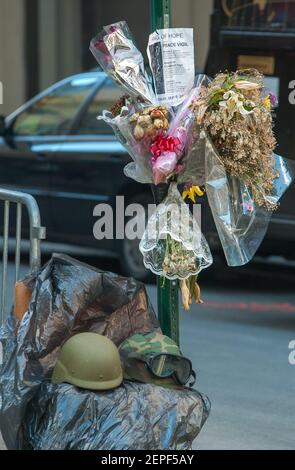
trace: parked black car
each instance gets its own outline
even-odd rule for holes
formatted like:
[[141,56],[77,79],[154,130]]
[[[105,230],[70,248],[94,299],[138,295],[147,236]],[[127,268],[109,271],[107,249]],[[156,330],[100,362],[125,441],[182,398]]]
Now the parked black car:
[[[150,188],[146,185],[137,184],[123,175],[123,168],[131,159],[113,134],[111,128],[103,122],[96,119],[97,115],[119,98],[122,92],[102,71],[93,71],[69,77],[59,82],[35,97],[5,119],[2,123],[3,128],[0,132],[0,186],[27,192],[36,197],[40,207],[43,225],[47,226],[47,241],[66,244],[71,247],[94,249],[98,254],[119,257],[125,274],[144,280],[148,277],[138,247],[138,241],[122,240],[95,240],[93,233],[93,227],[96,219],[93,214],[94,207],[101,202],[109,203],[114,207],[116,195],[124,195],[127,203],[134,202],[146,205],[153,202]],[[280,210],[274,215],[268,238],[261,248],[261,254],[286,254],[292,257],[295,226],[293,189],[283,201]],[[204,232],[214,250],[218,249],[219,245],[209,210],[204,207],[202,220]]]

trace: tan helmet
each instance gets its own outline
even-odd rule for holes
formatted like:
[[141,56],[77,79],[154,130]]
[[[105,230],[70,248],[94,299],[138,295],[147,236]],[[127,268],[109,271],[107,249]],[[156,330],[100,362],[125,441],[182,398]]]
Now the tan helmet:
[[83,389],[96,390],[107,390],[116,388],[122,383],[123,377],[118,349],[112,341],[106,337],[95,333],[81,333],[70,338],[61,349],[59,357],[54,369],[52,377],[52,383],[59,384],[64,382],[72,384]]

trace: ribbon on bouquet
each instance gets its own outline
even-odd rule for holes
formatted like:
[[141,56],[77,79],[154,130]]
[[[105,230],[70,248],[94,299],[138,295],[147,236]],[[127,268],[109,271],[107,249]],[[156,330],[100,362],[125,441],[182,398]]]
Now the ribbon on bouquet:
[[177,153],[180,149],[181,143],[180,139],[178,137],[168,136],[159,135],[151,147],[151,152],[154,158],[156,158],[160,157],[162,153],[167,152],[173,152]]

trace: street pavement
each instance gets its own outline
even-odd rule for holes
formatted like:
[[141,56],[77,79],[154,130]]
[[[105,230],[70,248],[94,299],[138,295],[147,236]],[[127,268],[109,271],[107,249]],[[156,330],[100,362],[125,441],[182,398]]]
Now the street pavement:
[[[295,378],[295,366],[291,366],[288,361],[290,340],[295,340],[295,294],[294,289],[295,269],[277,265],[261,265],[256,263],[247,268],[230,270],[219,266],[199,278],[203,286],[203,295],[204,305],[194,305],[190,313],[180,312],[181,344],[183,353],[191,358],[198,376],[197,385],[198,390],[208,395],[212,404],[211,414],[203,430],[194,443],[194,448],[202,450],[219,449],[237,450],[242,449],[295,449],[295,408],[294,404]],[[156,286],[148,286],[148,291],[154,305],[156,306]],[[85,260],[93,264],[95,260]],[[8,296],[12,298],[11,288]]]
[[[191,358],[194,367],[198,374],[197,389],[209,396],[212,404],[211,414],[202,432],[194,444],[194,448],[202,450],[281,449],[295,449],[295,409],[294,405],[295,377],[295,366],[289,365],[288,359],[289,353],[288,346],[291,340],[295,338],[295,295],[270,291],[254,293],[246,289],[224,290],[217,285],[203,290],[204,306],[195,306],[189,314],[181,312],[181,345],[184,354]],[[155,302],[155,292],[153,288],[151,294]]]

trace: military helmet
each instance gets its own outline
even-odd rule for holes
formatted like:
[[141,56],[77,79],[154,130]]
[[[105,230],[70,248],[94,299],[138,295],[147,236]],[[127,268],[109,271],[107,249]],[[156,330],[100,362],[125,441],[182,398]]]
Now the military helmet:
[[87,333],[76,334],[68,340],[61,349],[59,357],[54,369],[52,377],[52,383],[59,384],[64,382],[72,384],[83,389],[96,390],[107,390],[116,388],[122,383],[123,377],[118,349],[112,341],[106,337],[95,333]]
[[170,355],[177,358],[183,357],[179,348],[173,340],[162,334],[155,331],[144,334],[135,334],[123,342],[119,348],[119,350],[123,367],[124,378],[128,380],[133,380],[145,383],[151,383],[170,388],[179,386],[179,382],[173,376],[167,377],[160,377],[153,374],[151,368],[147,366],[146,362],[151,355],[164,354]]

